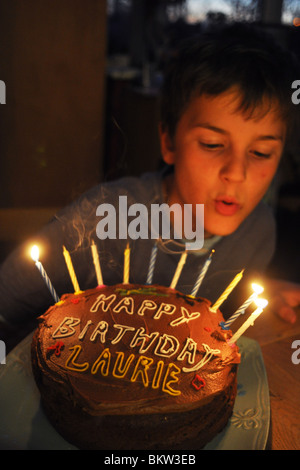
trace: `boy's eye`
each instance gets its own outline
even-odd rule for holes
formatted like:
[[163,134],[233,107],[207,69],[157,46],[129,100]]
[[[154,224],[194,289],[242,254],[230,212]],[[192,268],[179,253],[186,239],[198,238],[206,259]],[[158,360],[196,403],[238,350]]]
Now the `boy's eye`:
[[210,150],[214,150],[219,149],[223,147],[222,144],[214,143],[209,144],[209,143],[200,142],[200,145],[205,149]]
[[271,153],[265,153],[257,151],[253,151],[253,153],[256,157],[260,158],[264,158],[266,159],[270,157],[271,155]]

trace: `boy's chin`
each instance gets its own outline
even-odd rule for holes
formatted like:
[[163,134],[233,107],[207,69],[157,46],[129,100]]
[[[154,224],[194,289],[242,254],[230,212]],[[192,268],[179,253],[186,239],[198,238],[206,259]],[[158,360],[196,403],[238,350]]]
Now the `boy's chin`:
[[204,238],[210,238],[214,236],[226,236],[230,235],[236,231],[240,224],[236,223],[237,224],[233,224],[223,223],[224,224],[219,224],[216,227],[213,223],[212,226],[205,226],[204,233]]

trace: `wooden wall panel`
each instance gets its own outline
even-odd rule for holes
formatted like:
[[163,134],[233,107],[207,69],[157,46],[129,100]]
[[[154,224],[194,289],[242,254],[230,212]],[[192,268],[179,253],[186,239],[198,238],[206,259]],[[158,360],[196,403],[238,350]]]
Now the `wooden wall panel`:
[[6,104],[0,106],[0,207],[32,207],[63,206],[83,191],[99,181],[102,175],[102,164],[105,82],[106,32],[106,0],[0,0],[0,79],[6,82]]

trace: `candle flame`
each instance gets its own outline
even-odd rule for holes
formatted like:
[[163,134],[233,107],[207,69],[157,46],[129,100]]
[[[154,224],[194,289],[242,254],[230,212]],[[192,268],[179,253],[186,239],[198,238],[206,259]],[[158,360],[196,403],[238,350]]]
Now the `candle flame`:
[[31,250],[31,257],[35,262],[39,260],[39,249],[37,245],[34,245]]
[[268,301],[265,299],[263,299],[259,298],[255,300],[255,302],[257,306],[257,307],[261,308],[265,308],[268,304]]
[[253,284],[251,285],[253,290],[257,295],[261,294],[264,290],[265,289],[261,286],[255,283],[251,283]]

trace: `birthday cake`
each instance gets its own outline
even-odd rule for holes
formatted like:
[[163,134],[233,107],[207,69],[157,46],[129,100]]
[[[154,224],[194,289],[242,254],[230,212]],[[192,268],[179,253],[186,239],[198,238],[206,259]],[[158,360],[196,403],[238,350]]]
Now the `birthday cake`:
[[102,286],[82,292],[66,294],[40,318],[40,323],[32,341],[32,364],[35,379],[41,394],[42,405],[48,418],[58,432],[68,441],[81,449],[129,450],[140,449],[185,449],[200,449],[225,427],[232,413],[236,392],[237,369],[240,358],[237,346],[228,344],[227,340],[232,336],[231,331],[223,329],[219,324],[224,320],[221,311],[210,311],[210,301],[202,298],[183,295],[175,289],[154,285],[123,284],[111,286]]

